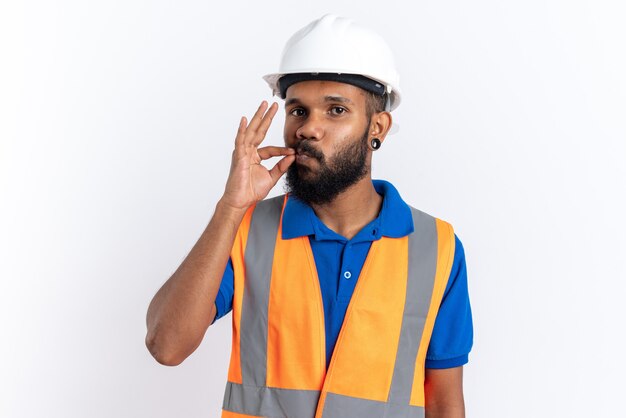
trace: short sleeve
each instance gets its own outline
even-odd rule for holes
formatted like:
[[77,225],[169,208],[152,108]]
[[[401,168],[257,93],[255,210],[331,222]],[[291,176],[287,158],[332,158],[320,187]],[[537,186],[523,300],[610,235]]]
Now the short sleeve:
[[225,269],[215,302],[216,310],[216,315],[213,322],[224,316],[232,310],[234,290],[234,271],[231,258],[229,258],[227,265]]
[[464,249],[459,239],[455,234],[455,252],[453,264],[449,278],[435,322],[431,339],[427,353],[425,367],[429,368],[440,369],[462,366],[468,362],[468,356],[473,344],[473,326],[471,309],[469,297],[466,265]]

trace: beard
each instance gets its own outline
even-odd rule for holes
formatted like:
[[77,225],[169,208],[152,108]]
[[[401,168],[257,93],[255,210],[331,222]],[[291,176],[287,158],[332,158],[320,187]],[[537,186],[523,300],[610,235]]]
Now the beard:
[[308,167],[294,163],[288,169],[286,179],[286,190],[292,195],[309,205],[314,204],[320,205],[332,202],[338,195],[363,178],[368,172],[368,168],[365,163],[369,147],[367,143],[368,135],[368,129],[366,129],[360,140],[350,143],[339,149],[335,155],[330,161],[318,150],[311,146],[309,141],[305,140],[299,144],[298,150],[316,159],[319,164],[319,168],[316,173]]

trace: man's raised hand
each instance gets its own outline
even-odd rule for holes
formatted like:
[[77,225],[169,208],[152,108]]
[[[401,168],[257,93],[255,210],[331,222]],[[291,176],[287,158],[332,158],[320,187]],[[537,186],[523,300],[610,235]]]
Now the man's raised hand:
[[[229,177],[227,181],[222,202],[236,209],[246,209],[258,201],[264,199],[280,178],[295,160],[295,150],[287,147],[268,146],[259,148],[278,109],[278,104],[274,103],[268,108],[268,103],[263,101],[248,125],[245,115],[241,118],[235,141],[235,148],[233,152]],[[261,161],[278,156],[284,156],[269,170],[262,165]]]

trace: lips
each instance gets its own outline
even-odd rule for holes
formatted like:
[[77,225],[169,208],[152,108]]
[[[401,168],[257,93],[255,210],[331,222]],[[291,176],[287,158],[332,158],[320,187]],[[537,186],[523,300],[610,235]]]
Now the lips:
[[312,161],[316,161],[318,164],[322,164],[324,160],[323,154],[319,151],[307,141],[302,141],[296,148],[296,163],[300,164],[304,164],[309,165]]
[[302,151],[297,151],[296,153],[298,157],[303,157],[316,158],[310,154],[310,153]]
[[311,146],[305,143],[302,143],[296,150],[296,154],[299,155],[303,155],[312,158],[316,159],[320,159],[321,157],[320,152],[315,149]]
[[317,158],[308,151],[310,150],[306,150],[306,146],[304,147],[300,146],[296,151],[296,162],[298,163],[302,163],[308,161],[312,159],[316,159]]
[[299,163],[303,163],[308,161],[312,159],[314,159],[315,158],[305,153],[297,153],[296,158],[296,162]]

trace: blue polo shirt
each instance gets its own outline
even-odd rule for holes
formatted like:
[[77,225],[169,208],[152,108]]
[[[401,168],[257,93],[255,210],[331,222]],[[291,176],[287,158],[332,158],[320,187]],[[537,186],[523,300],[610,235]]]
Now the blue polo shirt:
[[[413,232],[413,222],[410,208],[401,198],[398,192],[391,183],[381,180],[372,180],[376,191],[383,196],[382,208],[378,216],[350,240],[336,233],[323,224],[310,206],[292,196],[288,199],[284,212],[282,228],[282,239],[308,236],[317,268],[324,308],[326,339],[326,362],[328,366],[354,289],[372,242],[382,237],[401,238]],[[471,309],[469,299],[464,251],[461,242],[455,234],[456,245],[453,265],[436,320],[426,358],[426,367],[440,369],[460,366],[468,362],[468,357],[473,341],[473,330]],[[217,312],[215,320],[227,314],[232,308],[234,285],[232,264],[229,259],[215,303]]]

